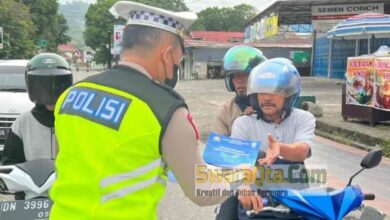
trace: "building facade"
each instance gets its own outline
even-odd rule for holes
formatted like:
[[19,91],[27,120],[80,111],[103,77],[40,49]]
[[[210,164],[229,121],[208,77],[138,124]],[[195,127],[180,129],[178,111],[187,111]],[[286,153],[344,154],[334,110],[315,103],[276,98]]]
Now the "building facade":
[[288,32],[293,31],[298,32],[305,31],[312,34],[311,75],[315,76],[344,79],[347,58],[350,56],[368,54],[368,45],[370,45],[370,51],[374,52],[382,45],[390,46],[390,38],[371,38],[369,44],[367,39],[354,40],[342,39],[327,39],[326,33],[343,20],[358,14],[367,13],[390,13],[390,1],[386,0],[376,0],[372,1],[360,0],[304,0],[300,1],[288,0],[278,0],[271,3],[245,26],[245,42],[255,42],[260,39],[271,38],[279,32]]

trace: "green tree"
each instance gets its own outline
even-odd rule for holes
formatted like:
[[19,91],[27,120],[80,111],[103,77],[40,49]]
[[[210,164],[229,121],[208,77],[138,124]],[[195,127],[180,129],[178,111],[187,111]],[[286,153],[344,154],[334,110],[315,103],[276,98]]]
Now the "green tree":
[[232,22],[233,22],[231,18],[228,17],[230,12],[233,9],[224,7],[222,8],[215,7],[211,7],[205,9],[198,13],[198,20],[193,28],[195,28],[199,25],[203,26],[202,30],[211,31],[227,31]]
[[35,32],[34,26],[31,20],[29,12],[29,8],[23,4],[17,1],[11,0],[0,0],[0,24],[3,28],[4,36],[4,43],[3,41],[4,48],[0,50],[0,59],[27,59],[31,58],[34,53],[35,47],[31,37]]
[[[112,34],[114,24],[124,24],[127,22],[122,19],[117,20],[109,13],[109,9],[117,0],[97,0],[96,4],[91,4],[87,12],[85,17],[86,27],[84,34],[84,38],[86,45],[92,48],[95,52],[94,60],[98,63],[103,63],[107,64],[109,60],[109,52],[106,46],[108,43],[108,34],[109,30]],[[188,10],[183,0],[166,0],[162,1],[158,0],[136,0],[136,2],[142,3],[157,7],[163,8],[168,10],[177,11],[181,11]]]
[[195,23],[191,28],[191,30],[219,31],[231,31],[238,32],[243,31],[245,24],[252,18],[257,15],[257,11],[253,6],[245,4],[241,4],[233,7],[234,8],[229,8],[225,7],[221,8],[215,7],[210,7],[205,9],[198,13],[198,19]]
[[187,11],[189,10],[183,0],[163,0],[165,1],[157,0],[136,0],[136,2],[138,2],[165,9],[178,12],[183,11]]
[[[117,0],[98,0],[95,4],[91,4],[87,11],[85,16],[86,28],[84,34],[84,38],[86,45],[92,48],[95,52],[94,60],[98,63],[103,63],[107,64],[109,60],[109,56],[110,52],[106,46],[109,42],[108,33],[113,31],[113,25],[116,21],[114,17],[110,14],[109,9]],[[124,24],[124,21],[120,22]]]
[[72,39],[65,34],[68,29],[65,17],[58,11],[59,6],[56,0],[44,0],[46,1],[38,0],[22,0],[24,4],[30,8],[31,19],[36,27],[36,33],[33,37],[35,44],[38,44],[39,40],[43,39],[47,40],[48,43],[45,49],[48,52],[56,52],[58,44],[63,44],[68,42]]
[[241,5],[234,6],[232,10],[229,13],[229,18],[235,18],[230,20],[232,20],[231,26],[229,28],[230,31],[243,31],[247,22],[258,14],[257,10],[253,6],[246,4],[239,4]]

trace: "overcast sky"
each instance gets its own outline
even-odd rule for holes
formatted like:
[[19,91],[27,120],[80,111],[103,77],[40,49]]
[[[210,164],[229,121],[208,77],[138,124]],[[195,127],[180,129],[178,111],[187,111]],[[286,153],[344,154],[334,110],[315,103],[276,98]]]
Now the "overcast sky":
[[223,7],[231,7],[235,5],[244,4],[248,4],[253,6],[260,10],[264,9],[264,7],[269,5],[269,3],[275,1],[273,0],[185,0],[187,7],[196,12],[200,11],[208,7],[216,7],[214,6]]
[[[255,7],[259,10],[265,9],[263,8],[267,6],[275,0],[184,0],[188,8],[193,11],[198,12],[208,7],[216,7],[214,6],[223,7],[231,7],[235,5],[244,4],[249,4]],[[94,0],[80,0],[82,1],[92,3],[97,2]],[[74,0],[59,0],[59,2],[63,3],[72,1]]]

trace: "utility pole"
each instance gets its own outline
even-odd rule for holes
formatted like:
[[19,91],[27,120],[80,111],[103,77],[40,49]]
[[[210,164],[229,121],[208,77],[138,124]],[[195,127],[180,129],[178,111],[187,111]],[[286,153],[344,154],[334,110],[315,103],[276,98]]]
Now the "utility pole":
[[0,49],[3,49],[3,27],[0,27]]
[[107,44],[108,48],[108,58],[109,56],[108,65],[109,70],[111,67],[112,58],[111,51],[111,31],[108,31],[108,46]]

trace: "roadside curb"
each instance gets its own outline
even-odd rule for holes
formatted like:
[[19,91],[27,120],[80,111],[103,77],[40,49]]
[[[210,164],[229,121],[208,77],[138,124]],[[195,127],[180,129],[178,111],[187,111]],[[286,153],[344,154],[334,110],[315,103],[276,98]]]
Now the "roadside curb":
[[375,147],[376,145],[380,145],[384,151],[384,155],[388,157],[390,154],[389,146],[386,146],[389,144],[389,140],[381,138],[371,136],[360,132],[344,128],[333,125],[317,119],[316,124],[316,132],[315,130],[316,135],[324,137],[343,144],[349,145],[362,150],[369,151]]
[[354,141],[349,140],[345,138],[339,136],[326,132],[322,131],[319,129],[318,128],[315,132],[315,134],[324,138],[326,138],[336,142],[344,144],[349,145],[356,148],[367,151],[369,151],[374,148],[367,145]]

